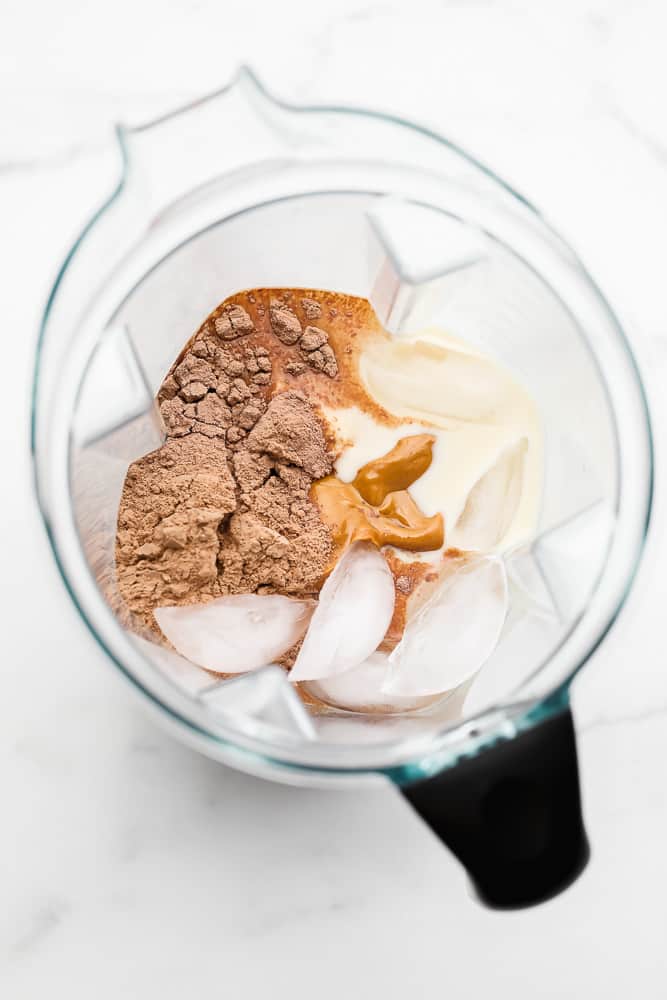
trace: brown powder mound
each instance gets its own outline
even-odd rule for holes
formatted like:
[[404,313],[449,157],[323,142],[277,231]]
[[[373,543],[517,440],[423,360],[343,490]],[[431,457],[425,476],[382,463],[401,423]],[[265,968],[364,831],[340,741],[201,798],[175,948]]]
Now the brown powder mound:
[[205,325],[194,340],[188,345],[163,382],[158,395],[158,401],[167,434],[172,437],[183,437],[193,432],[225,439],[230,446],[238,444],[266,410],[266,397],[272,378],[272,364],[268,351],[263,345],[251,342],[250,334],[256,331],[251,316],[240,306],[225,305],[213,321]]
[[[260,349],[246,349],[241,359],[206,340],[193,343],[164,382],[158,397],[169,437],[163,447],[137,461],[128,470],[119,511],[116,556],[119,591],[128,608],[144,624],[157,631],[153,610],[160,605],[201,603],[225,594],[279,592],[295,595],[316,594],[326,573],[331,551],[331,535],[308,496],[313,480],[332,472],[321,422],[303,394],[292,390],[277,394],[268,402],[250,387],[255,376],[271,367],[270,358]],[[247,329],[233,336],[247,336]],[[186,401],[199,395],[197,403]]]
[[150,627],[155,627],[152,610],[161,604],[196,603],[219,595],[217,557],[219,549],[218,527],[237,507],[235,484],[227,463],[225,446],[220,440],[199,434],[191,434],[184,438],[170,439],[158,450],[134,462],[127,473],[120,505],[116,546],[116,561],[119,591],[129,609]]
[[252,592],[265,593],[278,592],[298,596],[315,595],[318,591],[330,548],[327,532],[319,523],[313,532],[313,524],[291,538],[266,525],[253,512],[235,514],[230,520],[229,528],[224,535],[218,556],[221,594],[228,594]]
[[277,396],[272,400],[266,412],[258,421],[248,436],[247,445],[249,452],[268,455],[275,459],[301,468],[313,479],[321,478],[331,471],[331,461],[326,451],[326,445],[322,428],[305,396],[297,391],[288,391]]
[[248,436],[245,445],[237,450],[232,461],[233,472],[239,491],[239,506],[222,540],[219,559],[221,564],[221,591],[236,594],[242,585],[244,590],[266,592],[270,589],[292,594],[316,594],[325,574],[332,546],[330,533],[308,495],[313,482],[332,469],[321,425],[311,406],[300,393],[289,391],[273,397],[265,413]]

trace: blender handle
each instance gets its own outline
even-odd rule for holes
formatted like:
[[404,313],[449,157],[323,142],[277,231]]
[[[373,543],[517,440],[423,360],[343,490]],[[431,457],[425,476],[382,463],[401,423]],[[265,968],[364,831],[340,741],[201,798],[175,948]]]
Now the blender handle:
[[404,786],[401,790],[406,799],[467,869],[480,899],[488,907],[505,909],[525,907],[542,902],[567,888],[584,869],[591,854],[582,819],[575,734],[569,706],[541,723],[432,777]]

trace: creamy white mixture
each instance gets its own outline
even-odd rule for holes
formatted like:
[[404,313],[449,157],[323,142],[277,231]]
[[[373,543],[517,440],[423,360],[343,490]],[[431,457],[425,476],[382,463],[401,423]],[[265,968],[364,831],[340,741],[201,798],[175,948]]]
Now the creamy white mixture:
[[[441,512],[445,521],[445,545],[488,552],[506,550],[532,537],[538,521],[543,473],[543,435],[537,407],[527,392],[503,367],[440,330],[429,329],[411,337],[373,343],[360,358],[360,372],[369,394],[389,412],[411,422],[390,428],[356,407],[323,411],[341,443],[346,442],[336,464],[336,474],[349,483],[364,464],[388,452],[401,437],[426,432],[436,436],[431,466],[409,490],[426,516]],[[439,553],[427,553],[416,558],[439,559]]]

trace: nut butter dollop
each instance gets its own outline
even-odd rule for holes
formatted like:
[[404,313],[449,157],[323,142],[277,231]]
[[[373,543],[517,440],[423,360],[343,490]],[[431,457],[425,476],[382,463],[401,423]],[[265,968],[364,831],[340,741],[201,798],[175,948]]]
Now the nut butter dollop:
[[335,545],[339,549],[358,541],[369,541],[378,546],[390,545],[410,551],[432,551],[441,548],[444,542],[444,521],[441,513],[428,518],[424,515],[408,492],[409,488],[431,465],[434,436],[421,434],[403,438],[385,455],[362,466],[352,483],[345,483],[333,475],[313,483],[311,494],[332,534]]

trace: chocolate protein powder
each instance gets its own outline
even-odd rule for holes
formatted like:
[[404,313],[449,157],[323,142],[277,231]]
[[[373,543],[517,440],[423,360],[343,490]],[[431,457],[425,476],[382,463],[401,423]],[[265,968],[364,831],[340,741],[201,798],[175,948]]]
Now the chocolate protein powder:
[[157,397],[167,437],[164,446],[134,462],[128,470],[120,502],[116,548],[117,579],[120,596],[137,621],[158,633],[153,611],[158,606],[201,603],[219,596],[246,593],[280,593],[297,596],[316,595],[326,574],[332,547],[330,532],[308,495],[313,482],[333,471],[321,420],[299,384],[299,375],[335,380],[339,369],[325,330],[311,324],[323,314],[319,303],[305,297],[297,307],[280,298],[271,297],[268,312],[259,306],[251,312],[238,303],[225,303],[211,315],[183,351],[162,384]]

